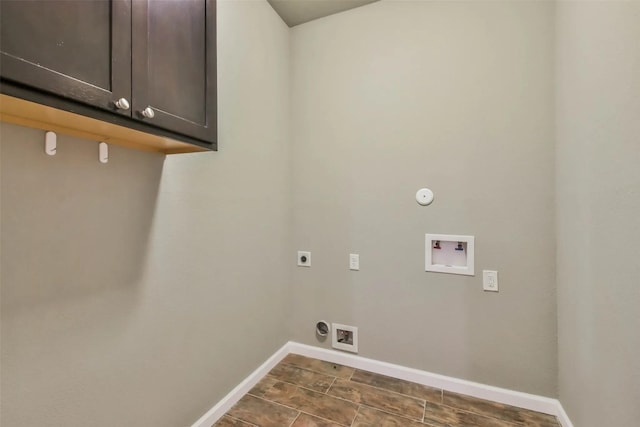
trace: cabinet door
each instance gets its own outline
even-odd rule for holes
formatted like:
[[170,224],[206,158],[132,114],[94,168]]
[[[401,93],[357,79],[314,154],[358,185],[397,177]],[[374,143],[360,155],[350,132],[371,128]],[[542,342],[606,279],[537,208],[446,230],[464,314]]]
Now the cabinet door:
[[133,4],[132,45],[133,82],[132,87],[132,103],[135,117],[155,126],[212,143],[216,140],[216,21],[215,0],[135,0]]
[[0,74],[3,79],[104,109],[115,110],[122,114],[130,115],[132,111],[116,108],[114,101],[123,98],[130,102],[131,86],[131,0],[68,0],[64,1],[0,0]]

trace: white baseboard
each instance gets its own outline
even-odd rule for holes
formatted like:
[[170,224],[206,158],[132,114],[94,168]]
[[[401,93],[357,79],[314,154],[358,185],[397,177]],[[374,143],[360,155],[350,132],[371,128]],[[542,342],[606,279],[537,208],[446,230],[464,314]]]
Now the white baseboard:
[[220,418],[245,394],[263,377],[289,353],[293,353],[347,366],[450,391],[552,415],[557,416],[563,427],[574,427],[559,401],[555,399],[506,389],[446,376],[406,367],[333,350],[292,342],[288,342],[272,356],[195,423],[191,427],[209,427]]
[[290,353],[289,348],[290,343],[287,343],[278,350],[266,361],[255,370],[197,421],[191,427],[211,427],[217,421],[230,409],[248,392],[274,367],[288,354]]
[[562,427],[574,427],[568,415],[559,401],[558,402],[558,413],[557,417]]

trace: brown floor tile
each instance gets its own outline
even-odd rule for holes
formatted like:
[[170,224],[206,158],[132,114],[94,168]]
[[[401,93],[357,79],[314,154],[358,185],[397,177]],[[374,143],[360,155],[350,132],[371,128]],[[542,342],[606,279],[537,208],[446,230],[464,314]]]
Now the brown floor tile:
[[297,393],[299,387],[292,384],[286,383],[279,381],[275,381],[272,386],[265,390],[263,394],[265,400],[271,400],[275,402],[281,400],[290,398]]
[[262,427],[278,427],[289,426],[298,415],[298,411],[249,395],[245,395],[227,414],[239,420],[258,425]]
[[437,403],[442,403],[442,390],[437,388],[430,387],[378,374],[360,370],[356,370],[350,380],[353,381],[381,388],[395,392],[426,400]]
[[521,425],[494,418],[467,412],[462,411],[458,411],[457,415],[457,422],[456,426],[460,426],[462,427],[466,426],[501,427],[520,427]]
[[[500,419],[504,421],[534,426],[537,424],[531,424],[536,420],[539,422],[547,422],[550,420],[546,415],[508,405],[459,394],[446,391],[443,392],[443,402],[445,405],[460,409],[477,414]],[[544,424],[539,425],[544,426]]]
[[445,427],[454,426],[458,427],[471,426],[494,427],[515,427],[520,425],[495,418],[462,411],[448,406],[431,402],[426,402],[424,423],[436,427]]
[[324,418],[339,424],[350,425],[356,414],[358,407],[355,403],[349,402],[330,396],[293,385],[288,383],[278,382],[264,394],[265,398],[309,414]]
[[327,394],[357,403],[362,404],[388,412],[419,420],[422,419],[424,411],[424,401],[414,398],[356,382],[338,379],[330,388]]
[[422,423],[398,416],[389,414],[375,409],[364,406],[361,406],[355,419],[351,427],[426,427]]
[[269,372],[269,375],[281,381],[288,382],[294,384],[323,393],[327,391],[329,387],[334,381],[335,377],[330,376],[308,370],[284,363],[281,363]]
[[356,369],[353,368],[337,364],[307,357],[295,354],[288,354],[282,362],[328,375],[343,378],[350,378]]
[[522,424],[532,427],[559,427],[558,419],[554,416],[512,406],[460,394],[445,391],[443,395],[444,404],[478,414],[500,419],[508,422]]
[[316,417],[307,414],[301,413],[292,425],[291,427],[345,427],[341,425],[333,422]]
[[455,409],[444,405],[431,402],[426,402],[425,408],[424,423],[436,427],[443,427],[456,426],[458,421],[458,416]]
[[278,380],[272,377],[267,375],[247,393],[259,397],[263,397],[264,395],[275,383],[279,382]]
[[521,409],[521,415],[525,420],[524,424],[528,427],[560,427],[560,424],[555,416],[550,415],[532,411]]
[[212,427],[257,427],[253,424],[250,424],[230,417],[225,415],[225,416],[221,418],[218,422],[213,425]]
[[561,427],[555,417],[536,412],[425,386],[394,378],[296,355],[290,354],[254,387],[222,418],[213,427],[435,427]]

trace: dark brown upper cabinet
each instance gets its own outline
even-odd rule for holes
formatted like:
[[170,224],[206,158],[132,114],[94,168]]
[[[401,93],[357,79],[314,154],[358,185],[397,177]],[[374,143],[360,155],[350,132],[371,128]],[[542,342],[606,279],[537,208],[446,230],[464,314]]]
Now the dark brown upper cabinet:
[[[53,1],[3,1],[1,2],[0,33],[1,54],[0,63],[3,78],[97,107],[116,111],[114,100],[131,98],[131,5],[126,1],[70,1],[62,3]],[[130,111],[118,110],[124,114],[130,115]]]
[[132,56],[133,72],[133,111],[138,117],[155,125],[204,140],[215,130],[216,119],[216,56],[208,53],[215,52],[215,28],[210,27],[216,22],[214,2],[199,0],[163,1],[135,1],[133,3],[133,27],[134,31]]
[[[1,119],[6,120],[39,109],[22,106],[14,107],[16,98],[119,126],[113,141],[123,140],[122,127],[137,131],[130,137],[140,141],[140,132],[158,136],[161,146],[168,146],[166,140],[176,140],[199,146],[197,150],[217,148],[216,43],[216,0],[68,0],[64,1],[0,0],[0,91],[4,94],[0,104]],[[58,121],[68,127],[85,121],[61,115]],[[175,148],[158,151],[175,152],[191,151],[182,144]],[[56,116],[52,110],[45,110],[44,116]],[[42,117],[32,117],[34,123],[42,123]],[[100,125],[101,136],[108,131]],[[79,131],[89,131],[78,124]]]

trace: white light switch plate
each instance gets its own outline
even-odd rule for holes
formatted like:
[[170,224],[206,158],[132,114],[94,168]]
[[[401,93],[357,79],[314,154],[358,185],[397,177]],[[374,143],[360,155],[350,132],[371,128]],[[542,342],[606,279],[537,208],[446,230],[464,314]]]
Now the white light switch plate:
[[359,254],[350,254],[349,257],[349,266],[350,270],[357,271],[359,270]]
[[498,287],[498,272],[489,270],[483,270],[483,288],[485,291],[498,292],[499,288]]

